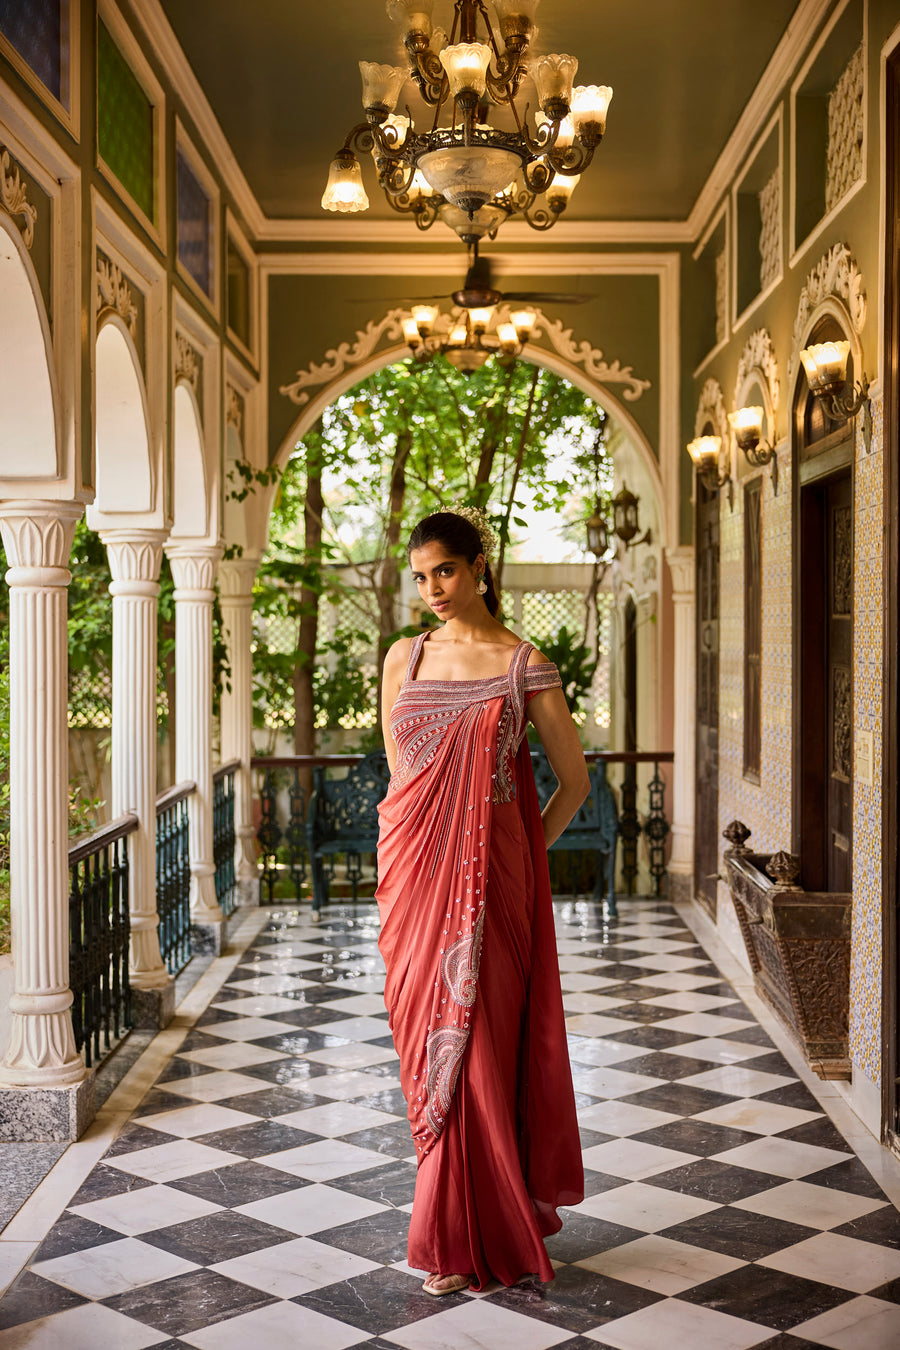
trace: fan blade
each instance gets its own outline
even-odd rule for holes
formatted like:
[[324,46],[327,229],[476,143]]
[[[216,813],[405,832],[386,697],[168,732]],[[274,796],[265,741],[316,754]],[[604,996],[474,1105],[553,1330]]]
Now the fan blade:
[[363,304],[371,305],[378,302],[399,302],[408,308],[414,305],[427,302],[448,300],[452,299],[452,295],[448,294],[419,296],[406,295],[394,295],[373,297],[353,296],[344,298],[344,303]]
[[503,292],[502,297],[503,301],[509,302],[540,303],[585,303],[594,299],[594,295],[583,293],[559,292]]

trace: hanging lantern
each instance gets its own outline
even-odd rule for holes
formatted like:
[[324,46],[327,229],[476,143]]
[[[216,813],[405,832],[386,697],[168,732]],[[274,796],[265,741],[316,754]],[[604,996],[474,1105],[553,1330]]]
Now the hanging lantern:
[[614,530],[616,535],[627,545],[639,532],[638,509],[639,498],[629,490],[623,481],[622,489],[612,500],[614,512]]

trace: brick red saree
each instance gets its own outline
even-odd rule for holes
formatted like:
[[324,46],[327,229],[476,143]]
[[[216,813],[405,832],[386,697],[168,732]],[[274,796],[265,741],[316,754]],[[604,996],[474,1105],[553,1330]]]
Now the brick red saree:
[[414,1268],[443,1273],[475,1273],[475,1289],[494,1277],[508,1286],[527,1273],[554,1278],[541,1238],[560,1229],[557,1206],[577,1204],[583,1195],[583,1172],[564,1026],[547,861],[537,797],[524,733],[526,703],[534,694],[561,683],[554,665],[526,667],[531,645],[522,642],[514,651],[508,675],[486,680],[441,682],[414,679],[425,633],[413,642],[407,674],[390,719],[398,751],[397,766],[380,812],[378,903],[383,924],[379,944],[387,969],[385,995],[419,1164],[407,1259]]

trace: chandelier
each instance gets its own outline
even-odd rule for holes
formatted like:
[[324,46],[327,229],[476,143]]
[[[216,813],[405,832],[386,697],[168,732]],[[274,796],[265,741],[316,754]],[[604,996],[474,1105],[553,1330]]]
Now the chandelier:
[[442,314],[436,305],[418,304],[401,321],[404,336],[415,359],[423,363],[440,354],[459,371],[468,374],[482,366],[494,355],[502,366],[511,364],[522,351],[537,321],[537,314],[532,310],[517,310],[495,320],[495,306],[489,305],[462,308],[452,315]]
[[[568,54],[531,55],[537,0],[492,0],[498,30],[492,25],[484,0],[454,0],[451,34],[432,27],[433,0],[387,0],[387,14],[401,24],[409,68],[359,61],[365,121],[354,126],[332,163],[322,202],[323,209],[345,213],[364,211],[369,205],[357,153],[372,153],[381,189],[394,210],[411,216],[423,231],[441,219],[468,245],[495,233],[507,218],[518,214],[537,230],[548,230],[564,212],[573,191],[603,137],[612,90],[607,86],[573,86],[579,62]],[[406,77],[413,78],[424,103],[435,110],[430,128],[417,130],[408,105],[405,114],[395,112]],[[519,97],[525,75],[531,75],[540,107],[530,127]],[[508,125],[506,130],[490,124],[499,112]]]

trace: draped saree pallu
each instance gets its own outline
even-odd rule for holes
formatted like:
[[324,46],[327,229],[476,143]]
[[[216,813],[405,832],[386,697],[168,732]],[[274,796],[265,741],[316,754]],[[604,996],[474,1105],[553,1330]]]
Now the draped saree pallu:
[[579,1203],[583,1192],[583,1172],[565,1034],[548,870],[540,814],[524,731],[528,698],[561,682],[554,665],[527,666],[531,645],[517,645],[507,674],[486,680],[419,681],[415,671],[427,633],[412,643],[408,670],[390,718],[398,763],[380,812],[378,901],[383,924],[379,944],[387,969],[385,994],[418,1165],[408,1252],[409,1265],[431,1272],[473,1274],[476,1290],[493,1277],[508,1285],[530,1272],[547,1281],[554,1275],[541,1239],[561,1228],[557,1207]]

